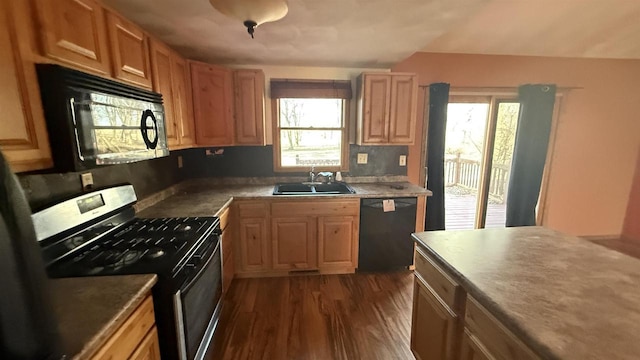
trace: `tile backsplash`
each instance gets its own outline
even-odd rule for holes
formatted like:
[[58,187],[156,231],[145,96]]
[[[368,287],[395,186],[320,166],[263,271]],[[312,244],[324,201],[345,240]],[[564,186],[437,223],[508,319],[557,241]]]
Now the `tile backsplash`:
[[[213,153],[217,150],[225,150],[219,155],[206,155],[206,149],[189,149],[185,156],[185,165],[192,177],[262,177],[285,176],[303,176],[307,173],[275,173],[273,166],[273,146],[252,146],[217,148],[208,149]],[[350,145],[349,158],[349,171],[343,175],[358,176],[370,176],[403,175],[407,174],[406,166],[399,166],[399,156],[407,154],[407,146],[366,146]],[[356,164],[357,153],[368,153],[368,164]]]

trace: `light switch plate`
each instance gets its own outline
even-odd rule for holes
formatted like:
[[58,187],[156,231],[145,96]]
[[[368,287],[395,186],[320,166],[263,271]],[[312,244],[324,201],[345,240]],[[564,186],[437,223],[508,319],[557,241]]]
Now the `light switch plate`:
[[399,166],[406,166],[406,164],[407,156],[405,155],[400,155],[399,160]]
[[91,172],[87,172],[89,173],[84,173],[80,175],[81,179],[82,188],[85,190],[89,189],[93,186],[94,182],[93,181],[93,177]]
[[358,153],[357,156],[357,164],[367,164],[368,162],[368,154],[366,153]]

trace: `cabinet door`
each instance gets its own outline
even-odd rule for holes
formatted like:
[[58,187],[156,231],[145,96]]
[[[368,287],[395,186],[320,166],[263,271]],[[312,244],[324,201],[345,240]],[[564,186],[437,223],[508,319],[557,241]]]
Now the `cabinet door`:
[[[44,118],[42,112],[33,112],[33,106],[40,110],[40,101],[35,78],[35,68],[24,63],[18,45],[18,40],[15,30],[14,18],[10,2],[6,1],[0,1],[0,84],[0,109],[2,113],[2,119],[0,123],[0,147],[6,156],[14,171],[25,171],[45,168],[52,165],[51,156]],[[29,73],[31,81],[27,81],[27,70]]]
[[231,70],[216,66],[207,64],[191,62],[192,85],[197,144],[214,146],[223,145],[233,145],[234,139],[232,104],[232,74]]
[[240,255],[235,257],[238,259],[240,270],[247,272],[265,270],[269,269],[268,251],[269,241],[268,243],[267,222],[265,218],[241,218],[239,221],[239,245]]
[[107,23],[114,71],[113,76],[118,79],[128,82],[135,85],[147,88],[151,88],[152,83],[151,78],[149,55],[148,38],[144,32],[134,24],[111,12],[107,12]]
[[414,286],[414,291],[411,338],[411,348],[417,360],[453,360],[455,356],[455,349],[457,342],[457,331],[458,317],[442,303],[428,286],[416,276]]
[[88,69],[103,74],[108,74],[110,65],[108,47],[108,40],[103,8],[98,0],[36,0],[35,3],[40,21],[41,39],[44,55],[54,59],[62,61],[79,68]]
[[383,144],[388,142],[389,134],[389,111],[390,105],[391,79],[391,75],[383,75],[365,74],[363,88],[363,118],[362,129],[363,133],[362,140],[363,144]]
[[462,339],[461,346],[461,350],[460,360],[494,360],[495,358],[488,351],[482,343],[474,335],[470,333],[468,329],[465,329]]
[[264,145],[265,138],[264,133],[264,89],[265,85],[264,74],[261,70],[236,70],[234,74],[235,112],[236,143],[240,145]]
[[342,268],[355,268],[357,263],[358,245],[358,217],[350,216],[334,216],[330,217],[318,217],[318,253],[319,268],[322,269],[335,267]]
[[417,75],[393,75],[391,79],[391,95],[389,125],[389,143],[394,144],[413,144],[415,130],[417,99]]
[[150,52],[151,52],[152,77],[153,81],[153,90],[163,95],[163,99],[165,115],[165,127],[168,145],[175,146],[179,144],[177,129],[177,122],[175,117],[174,104],[174,98],[172,89],[171,68],[171,57],[172,51],[165,45],[156,40],[151,40]]
[[159,343],[157,331],[156,327],[153,327],[145,337],[129,359],[130,360],[161,360],[160,356]]
[[272,247],[273,269],[292,270],[312,269],[317,268],[316,221],[314,217],[293,217],[289,218],[272,218]]
[[[229,207],[220,217],[222,232],[221,246],[222,252],[222,284],[223,292],[226,293],[233,279],[235,270],[233,246],[235,242],[235,222],[231,214],[231,210]],[[222,223],[226,221],[227,222],[226,226]]]
[[172,86],[174,102],[174,116],[177,127],[177,134],[179,139],[179,143],[183,146],[188,145],[193,145],[195,141],[193,110],[193,106],[191,94],[191,84],[189,70],[186,60],[172,52],[171,61],[171,70],[173,86]]

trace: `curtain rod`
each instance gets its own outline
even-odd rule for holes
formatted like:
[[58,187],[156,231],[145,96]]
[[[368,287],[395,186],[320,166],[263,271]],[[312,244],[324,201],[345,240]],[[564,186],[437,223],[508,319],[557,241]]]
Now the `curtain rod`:
[[[510,87],[497,87],[488,86],[484,87],[451,87],[450,90],[460,90],[483,91],[503,91],[507,90],[510,91],[517,90],[518,86]],[[585,87],[557,87],[557,90],[561,91],[572,90],[581,90]],[[431,85],[419,85],[420,88],[427,88]]]

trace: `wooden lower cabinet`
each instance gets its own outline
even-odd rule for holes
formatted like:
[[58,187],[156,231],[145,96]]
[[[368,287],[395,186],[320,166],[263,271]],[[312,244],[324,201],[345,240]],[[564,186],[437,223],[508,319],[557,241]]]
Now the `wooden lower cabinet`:
[[327,270],[332,269],[354,269],[357,267],[358,249],[359,218],[355,216],[323,216],[318,218],[318,255],[319,267]]
[[237,233],[234,240],[235,276],[242,277],[279,276],[287,275],[291,271],[317,270],[321,273],[353,273],[357,267],[359,232],[359,199],[277,199],[260,201],[246,200],[234,200],[234,229]]
[[151,330],[143,340],[131,357],[128,359],[133,360],[159,360],[160,358],[159,342],[157,330],[154,326]]
[[235,223],[233,220],[232,212],[231,208],[227,208],[220,216],[220,225],[222,232],[221,242],[222,268],[222,285],[223,293],[226,293],[235,275],[234,246],[236,235],[236,228]]
[[465,329],[462,339],[461,345],[460,360],[493,360],[495,359],[488,351],[482,343],[467,329]]
[[142,303],[124,322],[96,353],[91,359],[96,360],[131,359],[140,360],[138,359],[159,360],[160,358],[158,337],[155,323],[155,316],[152,298],[150,294]]
[[265,270],[269,269],[268,253],[267,220],[260,218],[239,219],[240,268],[245,271]]
[[496,360],[539,360],[540,358],[525,344],[457,283],[451,273],[442,268],[434,258],[423,248],[417,247],[415,254],[416,263],[411,335],[411,349],[417,360]]
[[316,219],[313,217],[290,217],[286,218],[272,218],[272,258],[274,270],[301,270],[316,269],[318,264],[317,257],[316,224]]
[[269,213],[268,209],[270,205],[265,201],[234,201],[233,208],[233,218],[235,237],[234,242],[235,274],[240,276],[249,277],[254,274],[271,270],[271,263],[269,258],[270,248]]
[[412,321],[411,342],[411,348],[417,360],[455,360],[456,348],[458,341],[458,316],[444,304],[425,282],[416,275],[415,279]]

